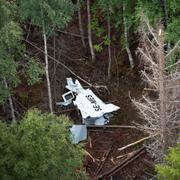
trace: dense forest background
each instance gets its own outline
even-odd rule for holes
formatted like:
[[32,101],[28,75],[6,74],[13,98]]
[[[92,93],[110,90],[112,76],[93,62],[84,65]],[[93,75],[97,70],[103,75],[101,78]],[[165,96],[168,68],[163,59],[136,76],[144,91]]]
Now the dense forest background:
[[[79,122],[80,118],[75,108],[63,109],[56,105],[65,91],[66,77],[78,78],[84,87],[89,87],[106,102],[112,102],[120,106],[121,110],[115,114],[111,121],[111,125],[123,125],[136,126],[137,130],[114,130],[110,140],[103,133],[101,138],[93,148],[100,146],[102,142],[117,140],[113,145],[113,153],[117,156],[117,149],[146,136],[149,141],[145,143],[153,165],[157,162],[163,164],[156,167],[161,176],[178,179],[180,164],[174,159],[179,158],[179,143],[175,149],[170,151],[169,158],[166,163],[165,157],[170,146],[175,146],[178,141],[180,111],[179,68],[180,19],[180,0],[105,0],[78,0],[74,1],[68,0],[0,0],[0,117],[2,121],[1,126],[0,149],[1,153],[0,158],[0,178],[5,179],[23,179],[44,178],[81,179],[88,177],[94,178],[99,170],[93,175],[93,163],[86,157],[89,150],[94,155],[95,151],[87,145],[72,146],[67,128],[74,122]],[[116,176],[132,179],[127,172]],[[170,175],[164,166],[169,161]],[[99,134],[91,134],[95,141]],[[177,165],[171,166],[174,161]],[[67,114],[68,118],[61,114]],[[141,167],[136,171],[137,175]],[[137,178],[144,176],[140,174]],[[131,149],[132,152],[138,149]]]

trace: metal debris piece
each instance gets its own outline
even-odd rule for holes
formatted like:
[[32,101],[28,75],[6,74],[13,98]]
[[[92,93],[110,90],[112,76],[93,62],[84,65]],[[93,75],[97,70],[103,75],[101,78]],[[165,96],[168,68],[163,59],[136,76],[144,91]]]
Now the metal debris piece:
[[66,88],[75,93],[79,93],[83,88],[78,80],[75,80],[75,84],[72,79],[73,78],[66,78],[67,82]]
[[64,101],[65,102],[57,102],[56,105],[65,106],[67,106],[72,103],[73,98],[74,100],[74,95],[72,91],[70,91],[62,95],[62,97]]
[[70,129],[72,138],[72,142],[75,144],[78,144],[79,142],[87,139],[87,129],[86,125],[73,125]]
[[98,118],[94,118],[88,117],[90,118],[83,119],[83,123],[85,123],[87,125],[104,125],[109,123],[110,117],[112,117],[112,115],[110,114],[104,114],[104,115]]

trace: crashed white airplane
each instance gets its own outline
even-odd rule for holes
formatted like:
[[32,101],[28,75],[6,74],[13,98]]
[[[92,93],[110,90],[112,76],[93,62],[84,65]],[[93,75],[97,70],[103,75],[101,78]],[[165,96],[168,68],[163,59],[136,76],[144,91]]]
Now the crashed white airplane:
[[[112,112],[117,110],[121,108],[112,104],[106,104],[100,99],[88,88],[89,89],[84,89],[81,85],[78,80],[75,80],[75,82],[73,82],[72,78],[67,78],[67,83],[66,88],[70,91],[62,95],[64,102],[60,102],[56,105],[66,106],[72,103],[79,109],[82,116],[82,123],[86,125],[104,125],[108,123]],[[70,129],[73,136],[73,141],[74,143],[78,143],[78,142],[86,139],[87,137],[87,127],[83,125],[72,125],[74,126]]]

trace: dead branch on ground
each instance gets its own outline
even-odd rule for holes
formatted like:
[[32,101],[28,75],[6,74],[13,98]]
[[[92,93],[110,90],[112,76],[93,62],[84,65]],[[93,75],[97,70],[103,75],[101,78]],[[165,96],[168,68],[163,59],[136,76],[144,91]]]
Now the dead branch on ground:
[[138,144],[153,137],[157,135],[152,135],[154,136],[148,136],[141,139],[132,143],[120,148],[117,149],[120,151],[121,151],[133,146]]

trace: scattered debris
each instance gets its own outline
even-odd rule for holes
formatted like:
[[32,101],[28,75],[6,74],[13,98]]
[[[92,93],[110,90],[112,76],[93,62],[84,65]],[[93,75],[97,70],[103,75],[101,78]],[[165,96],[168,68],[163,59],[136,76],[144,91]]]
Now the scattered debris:
[[140,148],[137,152],[132,155],[128,157],[124,160],[118,164],[108,171],[98,176],[97,179],[102,179],[104,177],[109,177],[113,175],[123,168],[127,166],[128,164],[136,159],[140,156],[144,154],[146,152],[144,147]]
[[[85,167],[91,179],[97,180],[98,178],[103,180],[107,179],[111,179],[111,177],[114,179],[141,179],[142,176],[149,177],[148,175],[144,174],[144,170],[155,174],[153,167],[148,166],[144,163],[144,159],[149,162],[153,162],[153,159],[149,156],[148,151],[128,163],[121,168],[111,174],[106,176],[106,175],[101,178],[99,178],[102,174],[106,173],[117,165],[118,165],[126,159],[135,155],[140,149],[143,145],[139,144],[136,146],[132,146],[128,148],[123,151],[118,151],[118,148],[136,141],[142,138],[144,134],[137,129],[125,128],[110,128],[111,133],[108,128],[104,130],[104,128],[95,128],[87,130],[92,140],[93,148],[90,148],[89,143],[85,144],[86,149],[94,158],[100,160],[93,163],[92,161],[88,156]],[[110,147],[111,143],[113,145],[112,149],[109,155],[105,161],[105,156]],[[96,173],[102,162],[105,162],[98,174]],[[122,157],[116,158],[119,156],[124,156]]]
[[67,83],[66,88],[70,91],[62,95],[62,97],[64,101],[56,103],[58,105],[63,106],[67,106],[71,104],[72,103],[79,109],[82,117],[82,124],[84,124],[84,126],[76,125],[73,126],[73,129],[71,129],[71,132],[74,137],[72,142],[76,144],[85,139],[87,138],[87,130],[85,125],[97,125],[101,126],[106,124],[109,123],[110,119],[112,116],[112,112],[120,109],[119,107],[110,103],[111,104],[106,104],[92,92],[89,88],[85,89],[81,86],[80,82],[76,79],[74,83],[72,79],[73,78],[67,78]]

